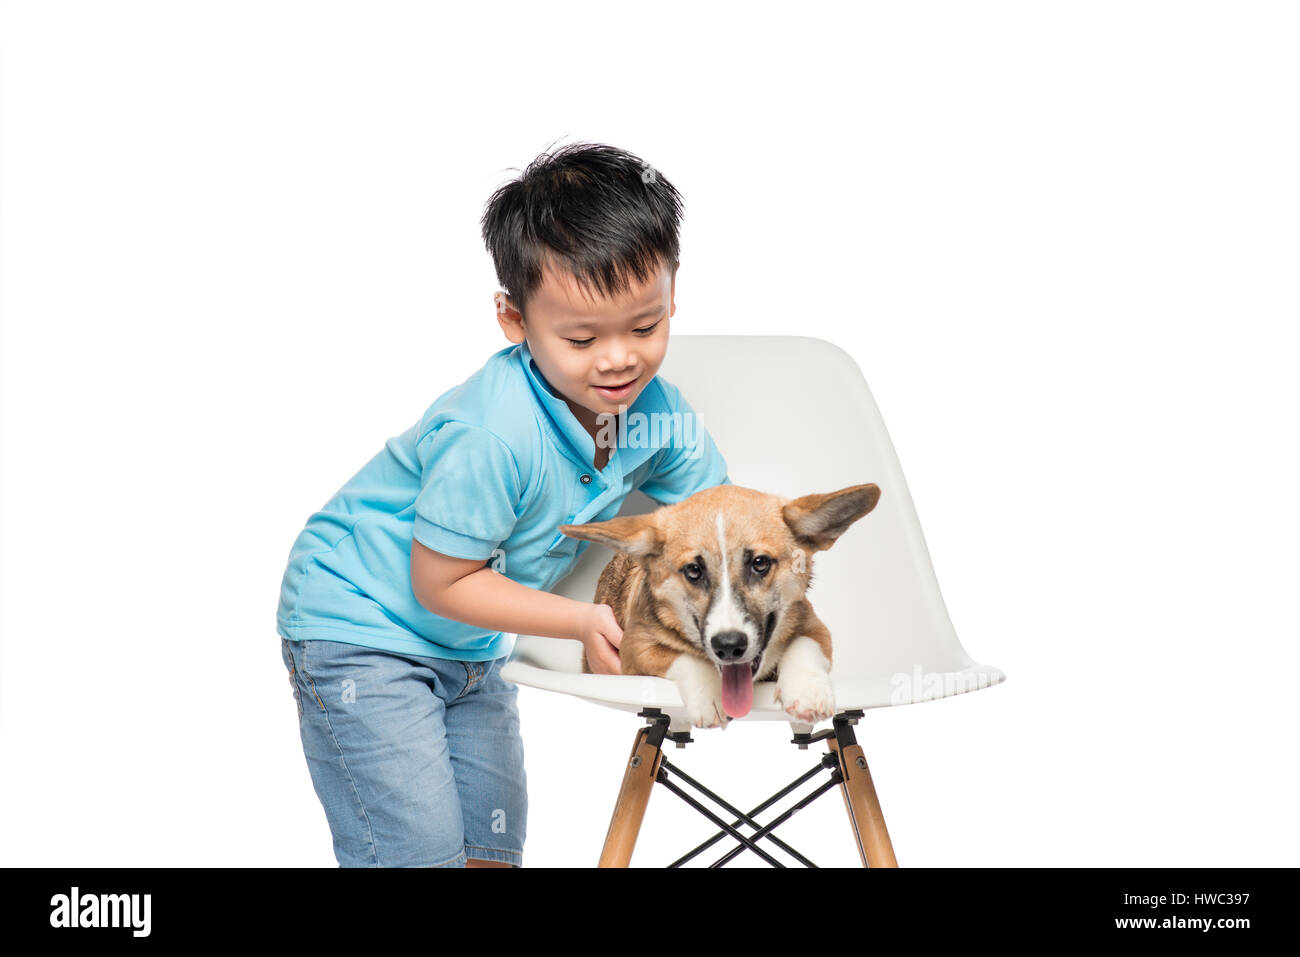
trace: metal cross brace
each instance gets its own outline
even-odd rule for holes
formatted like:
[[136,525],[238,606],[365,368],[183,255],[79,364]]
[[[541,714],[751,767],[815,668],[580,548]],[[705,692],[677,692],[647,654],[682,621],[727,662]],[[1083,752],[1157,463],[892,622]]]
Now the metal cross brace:
[[[782,868],[787,866],[758,846],[757,842],[765,838],[807,867],[818,867],[812,861],[771,832],[829,790],[841,784],[843,780],[836,754],[827,752],[816,765],[746,813],[739,810],[663,757],[655,780],[722,829],[668,866],[678,868],[728,835],[741,842],[708,866],[721,867],[746,850],[751,850],[771,866]],[[830,770],[830,778],[767,824],[761,825],[753,818],[825,770]],[[668,737],[681,747],[692,740],[686,732],[665,733],[668,718],[655,708],[641,712],[655,727],[657,743]],[[706,807],[670,779],[670,774],[679,777],[734,817],[729,824]],[[801,749],[833,732],[825,731],[815,735],[797,734],[793,740]],[[736,829],[743,824],[755,829],[755,833],[747,836]],[[850,713],[854,719],[861,713]]]

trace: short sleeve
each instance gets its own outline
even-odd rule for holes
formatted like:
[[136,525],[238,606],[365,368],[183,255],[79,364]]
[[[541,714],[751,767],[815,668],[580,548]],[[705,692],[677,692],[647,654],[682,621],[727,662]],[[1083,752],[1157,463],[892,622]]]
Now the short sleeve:
[[640,486],[642,492],[661,505],[679,502],[702,490],[724,484],[731,484],[726,463],[703,421],[703,417],[697,414],[675,386],[664,381],[665,393],[675,414],[671,443],[656,455],[654,470]]
[[507,445],[497,436],[481,427],[450,420],[423,437],[417,445],[417,455],[422,469],[421,489],[415,501],[414,538],[432,550],[457,558],[488,559],[496,547],[509,537],[515,527],[522,486],[515,457]]

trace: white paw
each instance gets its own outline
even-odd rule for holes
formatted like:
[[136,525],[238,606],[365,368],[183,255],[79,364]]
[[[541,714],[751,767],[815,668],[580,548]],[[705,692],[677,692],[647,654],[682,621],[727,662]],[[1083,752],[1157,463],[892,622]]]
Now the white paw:
[[805,636],[795,639],[782,657],[775,695],[785,712],[794,719],[811,723],[831,718],[835,712],[833,689],[825,656],[815,642]]
[[726,713],[722,703],[720,675],[716,667],[705,661],[682,654],[668,670],[666,676],[675,682],[685,707],[686,716],[692,727],[703,728],[726,727],[732,719]]
[[833,717],[835,710],[833,692],[828,675],[809,672],[799,672],[787,679],[783,677],[776,687],[776,696],[786,713],[796,719],[813,723]]
[[704,728],[726,727],[731,719],[725,712],[720,696],[713,698],[703,695],[694,696],[689,700],[683,695],[688,720],[693,727]]

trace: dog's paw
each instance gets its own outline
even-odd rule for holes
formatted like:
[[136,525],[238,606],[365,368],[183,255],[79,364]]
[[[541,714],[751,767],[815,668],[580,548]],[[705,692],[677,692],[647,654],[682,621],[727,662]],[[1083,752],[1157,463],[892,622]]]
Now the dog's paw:
[[726,713],[722,703],[720,674],[714,665],[687,655],[681,655],[668,670],[666,676],[676,684],[684,706],[686,715],[692,727],[701,728],[727,727],[731,719]]
[[692,694],[684,699],[687,717],[693,727],[704,728],[726,727],[732,719],[726,713],[720,696],[711,696],[706,693]]
[[793,718],[810,723],[815,723],[832,717],[835,712],[833,690],[829,676],[825,673],[807,670],[800,670],[787,675],[781,674],[775,690],[776,699],[783,705],[783,710]]

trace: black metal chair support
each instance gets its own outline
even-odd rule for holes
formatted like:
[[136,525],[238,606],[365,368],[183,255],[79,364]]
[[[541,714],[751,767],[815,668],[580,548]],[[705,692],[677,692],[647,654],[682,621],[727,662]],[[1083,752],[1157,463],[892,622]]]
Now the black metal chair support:
[[[720,828],[717,833],[672,863],[667,867],[679,867],[729,835],[741,842],[708,866],[721,867],[746,850],[751,850],[772,866],[782,868],[786,866],[757,845],[764,837],[806,867],[817,868],[815,863],[770,832],[832,788],[841,785],[844,781],[836,753],[828,752],[816,765],[745,814],[662,757],[656,781]],[[815,741],[834,735],[841,745],[856,743],[851,727],[864,712],[846,711],[833,717],[833,729],[811,734],[797,732],[792,740],[802,751]],[[767,824],[760,825],[754,817],[825,770],[830,770],[830,778]],[[637,715],[646,718],[651,730],[647,738],[661,748],[665,738],[673,740],[680,749],[693,741],[688,732],[668,732],[669,717],[656,708],[646,708]],[[729,824],[669,779],[670,773],[686,782],[734,817]],[[743,824],[755,829],[753,834],[747,836],[736,829]]]

